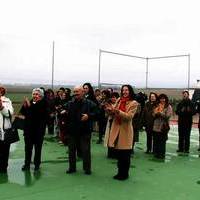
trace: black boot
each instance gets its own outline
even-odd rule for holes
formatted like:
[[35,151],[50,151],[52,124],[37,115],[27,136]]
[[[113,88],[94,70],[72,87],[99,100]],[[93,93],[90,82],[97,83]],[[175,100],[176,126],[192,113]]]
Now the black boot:
[[119,180],[124,180],[128,179],[129,175],[128,174],[129,168],[129,164],[123,161],[126,161],[123,159],[119,159],[118,162],[118,173],[114,176],[113,177],[114,179]]

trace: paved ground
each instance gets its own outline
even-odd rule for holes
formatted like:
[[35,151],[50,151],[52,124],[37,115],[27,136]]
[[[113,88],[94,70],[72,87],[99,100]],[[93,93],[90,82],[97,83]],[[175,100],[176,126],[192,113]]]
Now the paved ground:
[[51,200],[62,200],[66,199],[73,200],[83,199],[88,200],[98,200],[102,199],[109,200],[145,200],[149,199],[156,200],[195,200],[199,199],[200,189],[200,161],[199,154],[197,150],[198,146],[198,133],[197,129],[193,129],[191,139],[191,150],[189,155],[177,155],[176,151],[177,147],[177,127],[173,125],[170,131],[167,147],[167,155],[164,163],[153,160],[152,155],[148,155],[144,154],[145,148],[145,134],[141,131],[140,138],[140,142],[136,144],[135,154],[132,160],[130,175],[130,179],[126,181],[122,182],[111,179],[116,171],[116,161],[107,159],[106,156],[106,150],[102,145],[96,144],[96,136],[93,137],[92,154],[92,162],[93,174],[90,176],[84,174],[82,170],[82,162],[78,160],[78,173],[71,175],[64,174],[67,167],[67,156],[65,147],[59,145],[55,142],[46,137],[43,150],[43,161],[41,171],[35,174],[31,168],[30,173],[21,172],[21,167],[23,163],[23,140],[12,146],[11,158],[9,165],[8,176],[0,176],[0,200],[42,200],[46,199]]

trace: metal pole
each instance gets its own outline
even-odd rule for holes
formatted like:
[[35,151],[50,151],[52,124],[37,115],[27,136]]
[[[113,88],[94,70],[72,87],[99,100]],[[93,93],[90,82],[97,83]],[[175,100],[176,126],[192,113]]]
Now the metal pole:
[[98,73],[98,86],[99,90],[101,86],[100,84],[100,80],[101,76],[100,78],[101,68],[101,49],[99,49],[99,60]]
[[119,53],[110,51],[101,50],[102,53],[107,53],[117,55],[130,57],[142,59],[147,59],[145,57],[137,56],[126,54]]
[[188,91],[190,88],[190,54],[188,54]]
[[148,62],[149,58],[146,58],[146,90],[148,87]]
[[52,53],[52,78],[51,87],[53,91],[54,88],[54,51],[55,47],[55,43],[53,40]]
[[167,58],[165,59],[170,58],[182,57],[186,57],[187,56],[188,58],[188,55],[175,55],[171,56],[167,56],[155,57],[150,57],[147,59],[164,59]]

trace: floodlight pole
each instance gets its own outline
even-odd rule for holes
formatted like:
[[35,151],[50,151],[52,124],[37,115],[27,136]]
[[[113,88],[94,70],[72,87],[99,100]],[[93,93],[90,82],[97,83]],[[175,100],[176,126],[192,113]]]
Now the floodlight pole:
[[54,51],[55,47],[55,43],[53,40],[52,49],[52,74],[51,87],[53,91],[54,88]]
[[98,73],[98,86],[99,90],[101,88],[100,81],[101,76],[100,78],[100,76],[101,72],[100,74],[101,70],[101,49],[99,49],[99,60]]
[[146,90],[148,87],[148,64],[149,58],[146,58]]
[[188,91],[190,88],[190,54],[188,54]]

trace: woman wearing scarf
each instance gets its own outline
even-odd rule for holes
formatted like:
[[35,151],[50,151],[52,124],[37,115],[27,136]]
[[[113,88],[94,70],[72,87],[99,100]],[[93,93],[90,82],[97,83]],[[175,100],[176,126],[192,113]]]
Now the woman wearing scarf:
[[138,103],[132,99],[134,99],[134,93],[132,87],[129,85],[123,85],[121,89],[121,98],[118,99],[115,105],[115,106],[108,104],[105,105],[105,110],[109,113],[107,114],[112,115],[113,119],[109,135],[108,146],[113,148],[116,149],[116,154],[118,162],[117,161],[118,173],[112,178],[119,180],[126,180],[129,176],[130,160],[133,141],[133,131],[132,120],[135,113],[137,109]]
[[153,111],[154,122],[153,127],[153,141],[154,148],[153,146],[154,152],[154,154],[155,158],[162,159],[166,158],[165,157],[166,147],[166,142],[168,138],[169,126],[169,118],[171,117],[172,113],[172,108],[170,104],[169,103],[168,97],[164,94],[160,94],[158,98],[158,103],[154,110]]

